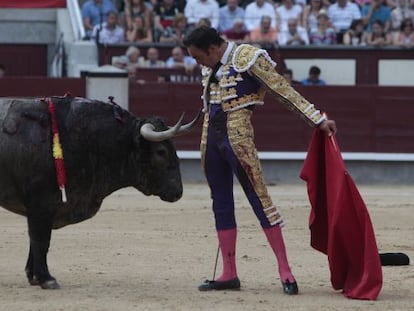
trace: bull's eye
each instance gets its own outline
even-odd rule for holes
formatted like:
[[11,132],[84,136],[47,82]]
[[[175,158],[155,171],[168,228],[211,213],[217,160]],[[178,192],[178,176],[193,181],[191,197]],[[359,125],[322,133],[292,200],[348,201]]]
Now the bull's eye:
[[168,150],[165,145],[160,144],[156,146],[154,146],[154,147],[152,155],[152,163],[155,167],[160,168],[166,168],[164,167],[168,166]]
[[167,153],[165,149],[159,149],[156,151],[156,155],[159,157],[163,157],[162,158],[166,157],[166,155]]

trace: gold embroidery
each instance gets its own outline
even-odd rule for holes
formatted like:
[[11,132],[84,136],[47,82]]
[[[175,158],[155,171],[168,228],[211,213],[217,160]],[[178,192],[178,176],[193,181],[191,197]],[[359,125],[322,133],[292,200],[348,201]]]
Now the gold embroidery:
[[239,72],[247,70],[254,62],[255,56],[259,49],[251,45],[242,44],[244,45],[241,45],[235,50],[233,58],[233,63],[235,70]]
[[205,157],[207,142],[207,138],[209,119],[209,113],[207,110],[206,113],[204,115],[204,119],[202,128],[202,132],[200,144],[201,162],[202,169],[204,172],[205,164]]
[[233,110],[238,107],[244,107],[250,104],[263,104],[263,102],[264,92],[259,92],[258,94],[254,93],[246,95],[223,103],[222,106],[223,111],[227,112]]
[[232,98],[237,97],[237,93],[235,88],[230,88],[226,89],[222,89],[222,92],[221,97],[224,99],[228,98]]
[[291,87],[287,81],[280,75],[277,72],[263,56],[259,56],[255,64],[250,69],[251,73],[262,81],[271,93],[272,95],[277,97],[279,101],[288,106],[290,109],[295,111],[305,117],[308,122],[313,126],[319,123],[323,117],[320,112],[311,105],[304,97]]
[[239,110],[228,113],[227,125],[229,141],[234,151],[249,179],[263,207],[265,215],[268,216],[269,223],[274,224],[282,222],[282,218],[277,211],[276,207],[270,209],[269,207],[273,206],[272,200],[268,194],[262,174],[261,167],[257,152],[254,143],[254,133],[250,118],[251,120],[252,111],[244,109]]

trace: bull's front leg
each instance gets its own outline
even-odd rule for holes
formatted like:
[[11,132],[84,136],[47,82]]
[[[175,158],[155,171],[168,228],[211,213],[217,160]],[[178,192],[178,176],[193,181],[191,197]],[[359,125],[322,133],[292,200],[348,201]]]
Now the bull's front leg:
[[26,268],[26,274],[31,285],[39,285],[44,289],[56,289],[60,288],[56,280],[49,272],[47,262],[47,255],[49,248],[51,236],[53,216],[49,213],[38,213],[28,214],[28,225],[30,241],[30,248]]

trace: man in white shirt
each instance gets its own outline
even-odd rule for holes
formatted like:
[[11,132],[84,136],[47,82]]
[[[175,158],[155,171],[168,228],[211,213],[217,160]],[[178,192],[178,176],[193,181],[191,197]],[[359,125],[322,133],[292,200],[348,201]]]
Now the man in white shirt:
[[328,9],[328,15],[337,34],[337,42],[342,44],[342,37],[343,33],[349,29],[351,24],[354,19],[361,19],[361,12],[357,4],[354,3],[347,0],[338,0],[335,4],[330,5]]
[[244,9],[240,6],[239,5],[238,0],[227,0],[227,4],[219,9],[220,13],[219,22],[219,29],[222,33],[223,32],[232,28],[236,19],[240,21],[240,19],[244,21],[244,13],[245,15]]
[[123,28],[118,25],[118,15],[116,12],[112,11],[108,13],[106,22],[101,25],[99,24],[94,27],[91,35],[91,39],[95,41],[99,41],[99,43],[104,44],[113,44],[125,42],[125,33]]
[[290,45],[288,46],[297,45],[308,45],[309,43],[309,37],[307,32],[305,28],[300,26],[299,26],[297,18],[289,18],[287,24],[287,28],[283,30],[280,32],[278,41],[279,45]]
[[219,6],[216,0],[188,0],[186,5],[184,9],[184,13],[187,18],[188,25],[193,28],[201,20],[199,19],[205,18],[209,19],[211,23],[211,27],[218,29],[219,23]]
[[295,18],[299,20],[301,19],[302,11],[303,10],[301,5],[294,3],[297,1],[293,0],[283,0],[283,4],[276,8],[276,14],[277,22],[279,29],[279,31],[287,28],[287,23],[288,19],[293,18]]
[[276,28],[276,13],[273,5],[265,0],[255,0],[255,1],[246,6],[245,13],[245,24],[248,31],[251,31],[256,28],[260,26],[260,23],[262,16],[268,16],[272,18],[271,26]]

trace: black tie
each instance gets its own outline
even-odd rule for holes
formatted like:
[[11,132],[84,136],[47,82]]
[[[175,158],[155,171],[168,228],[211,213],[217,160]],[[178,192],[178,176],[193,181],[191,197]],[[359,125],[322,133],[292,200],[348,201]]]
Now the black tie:
[[217,73],[222,64],[220,61],[213,67],[213,69],[209,79],[209,84],[212,83],[217,83],[218,81],[217,76],[216,78],[216,73]]

